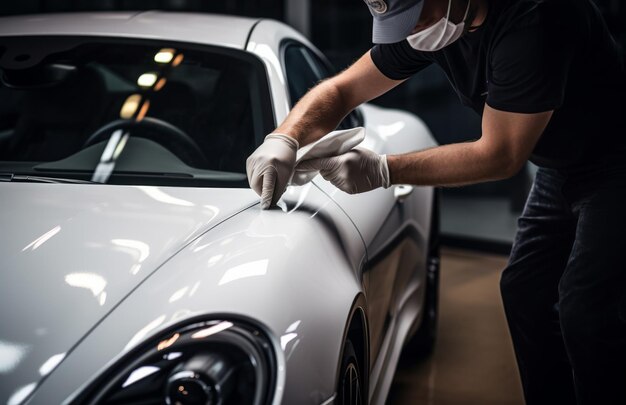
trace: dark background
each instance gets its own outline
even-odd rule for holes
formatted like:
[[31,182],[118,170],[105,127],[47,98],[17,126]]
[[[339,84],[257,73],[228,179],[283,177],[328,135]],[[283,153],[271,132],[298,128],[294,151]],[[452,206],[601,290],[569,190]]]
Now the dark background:
[[[161,10],[207,12],[269,18],[283,21],[302,31],[311,41],[325,53],[338,70],[342,70],[371,47],[371,17],[362,0],[128,0],[30,0],[0,1],[0,15],[103,10]],[[480,134],[480,119],[470,110],[462,106],[443,74],[434,65],[374,102],[380,105],[409,110],[419,115],[430,128],[438,142],[442,144],[479,138]],[[514,219],[521,209],[530,186],[534,169],[530,164],[512,179],[443,191],[444,202],[452,202],[452,206],[443,204],[444,229],[446,233],[446,210],[458,210],[476,201],[494,200],[500,202],[491,210],[508,211],[503,219],[504,229],[497,232],[476,230],[477,239],[488,239],[509,245],[514,232]],[[626,49],[626,0],[594,0],[602,11],[614,37]],[[457,215],[460,219],[467,215],[482,215],[486,218],[476,218],[472,224],[493,221],[488,209],[482,213],[472,210]],[[465,229],[473,225],[457,221],[456,229]],[[454,225],[447,233],[455,233]]]

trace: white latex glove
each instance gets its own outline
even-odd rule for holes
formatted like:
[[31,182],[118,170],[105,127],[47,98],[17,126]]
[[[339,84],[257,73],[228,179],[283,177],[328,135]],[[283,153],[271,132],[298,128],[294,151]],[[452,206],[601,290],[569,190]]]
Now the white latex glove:
[[254,191],[261,196],[261,209],[267,209],[278,201],[284,192],[289,181],[294,171],[297,150],[299,146],[298,142],[293,138],[283,134],[272,133],[266,136],[264,141],[247,159],[246,164],[246,168],[249,184]]
[[[334,157],[346,153],[355,147],[363,141],[365,137],[365,128],[361,127],[351,128],[351,129],[334,131],[324,136],[318,140],[303,147],[298,149],[296,160],[296,166],[303,161],[317,158]],[[308,172],[300,170],[295,173],[290,182],[290,185],[296,185],[300,186],[307,183],[319,174],[319,171],[313,170]]]
[[387,188],[390,187],[390,178],[386,155],[380,155],[365,148],[357,147],[341,155],[333,157],[312,159],[303,161],[296,166],[296,172],[301,171],[318,170],[324,179],[331,182],[335,186],[345,192],[351,194],[361,193],[381,187]]

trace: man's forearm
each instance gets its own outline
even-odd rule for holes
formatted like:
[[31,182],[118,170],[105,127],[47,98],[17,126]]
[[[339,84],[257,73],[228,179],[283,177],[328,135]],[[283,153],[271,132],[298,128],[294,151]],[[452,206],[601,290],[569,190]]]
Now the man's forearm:
[[319,84],[309,91],[296,105],[275,132],[286,134],[294,138],[303,146],[320,138],[337,127],[341,121],[348,113],[361,104],[379,96],[403,82],[402,81],[389,79],[374,66],[369,50],[348,68],[339,74]]
[[520,169],[523,163],[518,160],[512,159],[508,155],[492,149],[480,142],[481,141],[446,145],[426,150],[399,155],[388,155],[387,159],[390,175],[390,183],[397,184],[429,185],[436,186],[459,186],[494,180],[498,180],[510,177]]
[[349,113],[349,109],[346,105],[338,88],[332,84],[332,79],[319,84],[308,92],[295,106],[284,121],[274,132],[286,134],[298,140],[300,147],[310,143],[320,138],[335,129],[344,117]]

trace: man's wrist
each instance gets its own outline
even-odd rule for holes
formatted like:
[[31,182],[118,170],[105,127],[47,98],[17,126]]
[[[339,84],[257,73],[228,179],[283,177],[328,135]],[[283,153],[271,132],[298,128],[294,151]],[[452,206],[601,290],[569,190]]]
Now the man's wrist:
[[387,156],[389,155],[380,155],[380,168],[381,182],[381,186],[384,188],[389,188],[392,184],[390,180],[390,175],[388,165]]
[[299,149],[299,141],[295,138],[288,134],[277,132],[273,132],[267,135],[266,135],[265,139],[279,138],[284,140],[294,146],[296,150]]
[[388,170],[389,174],[389,185],[398,184],[397,179],[397,160],[398,156],[396,155],[386,155],[387,165]]

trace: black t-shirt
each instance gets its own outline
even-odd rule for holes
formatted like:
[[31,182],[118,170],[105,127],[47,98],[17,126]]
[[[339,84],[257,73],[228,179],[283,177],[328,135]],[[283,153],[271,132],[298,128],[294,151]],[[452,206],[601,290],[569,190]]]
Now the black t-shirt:
[[532,154],[531,161],[541,166],[568,169],[574,169],[608,160],[626,160],[626,77],[618,46],[611,36],[599,12],[590,0],[490,0],[487,18],[478,29],[465,33],[458,41],[439,51],[425,52],[414,50],[406,40],[393,44],[374,45],[371,52],[374,63],[389,78],[399,80],[407,78],[433,63],[441,67],[464,104],[482,115],[485,103],[497,110],[521,113],[533,113],[555,110],[552,118]]

